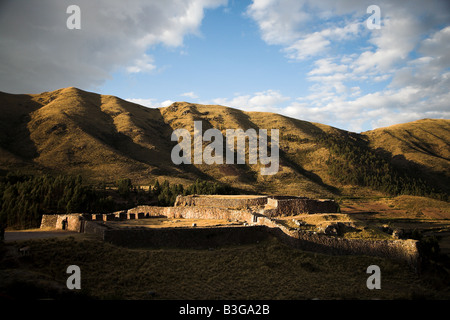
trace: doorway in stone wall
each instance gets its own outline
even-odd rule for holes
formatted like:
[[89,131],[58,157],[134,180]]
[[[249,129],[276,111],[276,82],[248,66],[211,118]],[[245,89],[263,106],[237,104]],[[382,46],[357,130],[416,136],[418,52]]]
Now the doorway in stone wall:
[[66,230],[68,226],[68,219],[66,218],[62,220],[62,230]]

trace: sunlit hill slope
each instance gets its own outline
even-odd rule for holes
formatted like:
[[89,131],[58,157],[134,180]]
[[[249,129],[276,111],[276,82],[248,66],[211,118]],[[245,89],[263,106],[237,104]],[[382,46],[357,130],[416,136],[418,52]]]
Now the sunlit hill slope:
[[[321,124],[298,120],[273,113],[247,112],[223,106],[201,105],[179,102],[164,108],[152,109],[123,100],[117,97],[101,95],[71,87],[50,92],[16,95],[0,92],[0,168],[3,174],[13,169],[31,173],[61,173],[74,175],[81,174],[86,182],[113,182],[120,178],[131,178],[134,184],[147,185],[157,179],[178,183],[190,183],[196,179],[215,180],[232,185],[246,192],[301,195],[318,197],[348,195],[415,194],[446,198],[449,192],[450,180],[450,120],[426,119],[357,134]],[[171,133],[178,128],[184,128],[193,133],[194,120],[202,120],[203,130],[214,128],[221,130],[225,136],[225,129],[269,129],[280,129],[280,165],[278,173],[266,177],[260,174],[261,164],[224,164],[220,165],[194,164],[175,165],[171,159],[171,151],[177,142],[171,140]]]

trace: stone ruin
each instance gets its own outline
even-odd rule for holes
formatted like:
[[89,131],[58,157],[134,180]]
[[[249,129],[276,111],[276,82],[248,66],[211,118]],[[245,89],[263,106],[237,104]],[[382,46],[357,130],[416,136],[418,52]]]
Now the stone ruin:
[[[184,247],[188,246],[205,247],[221,244],[240,244],[244,239],[248,242],[252,239],[261,239],[262,234],[275,236],[286,244],[299,249],[329,254],[355,254],[379,256],[405,261],[418,271],[420,258],[418,240],[391,240],[349,239],[322,233],[318,233],[298,228],[290,228],[278,223],[276,218],[304,214],[327,213],[340,213],[339,205],[333,200],[320,200],[301,197],[285,196],[201,195],[192,195],[184,196],[178,195],[173,207],[163,207],[143,205],[127,210],[105,214],[86,214],[82,213],[59,215],[44,215],[41,224],[41,228],[63,229],[85,233],[91,233],[100,235],[104,241],[119,245],[130,246]],[[164,230],[156,228],[113,228],[107,222],[112,221],[152,218],[153,217],[162,217],[178,219],[211,219],[237,221],[242,223],[240,227],[217,228],[209,227],[164,228]]]
[[289,216],[307,213],[307,214],[318,213],[332,213],[339,212],[339,205],[333,200],[321,200],[311,199],[303,197],[287,196],[207,196],[189,195],[187,196],[178,196],[175,202],[175,207],[193,206],[200,207],[208,207],[234,209],[245,209],[252,208],[258,211],[262,215],[274,217],[281,216]]
[[127,210],[104,214],[92,214],[82,213],[51,215],[43,215],[41,224],[41,228],[63,229],[73,231],[78,231],[83,232],[83,225],[82,221],[94,221],[101,222],[158,217],[196,219],[230,219],[244,221],[250,223],[255,223],[259,216],[271,217],[292,216],[300,214],[329,213],[334,213],[339,212],[339,205],[333,200],[320,200],[292,196],[236,195],[190,195],[186,196],[178,195],[173,207],[163,207],[143,205]]

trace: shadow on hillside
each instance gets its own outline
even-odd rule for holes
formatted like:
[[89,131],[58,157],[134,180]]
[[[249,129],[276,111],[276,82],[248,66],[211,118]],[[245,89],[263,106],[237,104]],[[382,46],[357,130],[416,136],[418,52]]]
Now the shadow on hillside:
[[[280,147],[279,151],[280,163],[291,168],[312,182],[322,187],[333,194],[338,195],[340,194],[340,190],[333,186],[326,184],[319,175],[305,169],[299,164],[289,159],[288,155]],[[268,136],[268,142],[271,141],[270,134],[270,128],[260,128],[251,120],[250,116],[237,109],[231,109],[231,113],[241,129],[245,131],[251,128],[255,129],[258,134],[258,129],[267,129]],[[241,175],[244,175],[245,179],[240,179],[244,182],[257,182],[257,173],[251,171],[250,165],[237,165]],[[318,136],[325,134],[322,129],[319,128],[313,124],[302,120],[301,129],[307,132],[317,134]],[[208,124],[202,128],[205,130],[212,127],[210,122],[202,120]],[[234,158],[236,161],[237,153],[235,150]],[[226,151],[226,148],[224,144],[223,155]],[[270,154],[270,146],[268,149]],[[279,136],[281,137],[282,131]]]
[[[442,156],[438,154],[435,152],[430,144],[419,137],[415,135],[408,130],[404,130],[409,136],[413,138],[414,139],[409,140],[409,141],[395,135],[391,132],[387,131],[385,133],[391,136],[393,139],[402,141],[405,145],[412,149],[417,151],[418,152],[424,153],[430,156],[436,157],[445,160],[450,161],[450,159]],[[424,129],[421,129],[425,132],[430,135],[431,135],[437,139],[441,139],[441,138],[430,132]]]
[[[394,156],[391,152],[383,148],[373,149],[370,145],[370,141],[366,136],[349,132],[341,132],[340,136],[333,143],[341,144],[345,146],[345,155],[349,158],[358,159],[355,164],[362,168],[367,165],[367,156],[374,157],[369,160],[369,164],[376,167],[371,167],[368,173],[372,170],[376,169],[376,174],[384,175],[389,178],[395,178],[398,184],[393,186],[402,193],[414,195],[429,195],[433,193],[445,194],[448,196],[449,192],[450,180],[449,176],[444,172],[440,172],[434,171],[429,167],[405,158],[403,154]],[[385,161],[393,167],[387,171],[382,162]],[[423,147],[420,152],[424,152],[429,155],[433,155],[425,151],[426,147]],[[409,143],[405,140],[404,143]]]
[[38,156],[38,151],[34,142],[30,136],[30,132],[28,125],[31,119],[30,114],[40,108],[42,106],[37,102],[33,101],[31,96],[25,95],[13,95],[5,94],[0,92],[0,100],[2,100],[2,106],[4,106],[0,115],[0,146],[14,155],[27,162]]
[[[289,156],[280,147],[280,158],[287,164],[296,171],[302,175],[306,178],[324,188],[328,191],[335,195],[340,195],[341,191],[337,188],[331,185],[324,183],[321,177],[314,173],[303,168],[301,165],[294,161],[290,160]],[[321,137],[327,134],[320,128],[313,123],[296,119],[288,118],[292,123],[306,134],[316,137]]]
[[[187,174],[187,178],[198,178],[211,180],[211,178],[197,169],[194,165],[188,166],[182,165],[176,166],[172,163],[171,156],[171,150],[178,143],[170,140],[173,129],[166,123],[159,109],[146,108],[136,104],[125,101],[119,102],[125,109],[133,123],[139,132],[139,139],[143,139],[143,144],[138,143],[133,140],[134,132],[134,127],[119,129],[118,125],[115,121],[116,114],[102,110],[102,96],[94,93],[83,92],[85,107],[88,111],[90,119],[95,119],[95,121],[86,121],[84,114],[77,119],[78,115],[70,115],[81,130],[96,139],[122,156],[135,162],[134,165],[142,165],[148,168],[148,166],[152,167],[151,174],[156,175],[171,175],[179,177],[183,177],[183,172]],[[152,144],[148,148],[145,144]],[[133,163],[129,163],[133,167]]]
[[[403,154],[394,155],[389,151],[381,147],[374,149],[370,149],[387,161],[389,161],[398,170],[411,177],[425,181],[425,183],[435,188],[437,193],[445,192],[448,196],[450,192],[450,176],[445,172],[436,171],[431,168],[411,160],[406,159]],[[401,141],[410,148],[418,152],[426,154],[429,156],[449,161],[450,160],[437,154],[433,150],[432,146],[407,130],[408,135],[418,141],[408,141],[400,137],[394,135],[390,132],[386,130],[386,134],[390,135],[392,138]],[[423,129],[427,133],[436,137],[434,134]],[[369,148],[368,141],[363,141],[366,143],[366,147]]]
[[418,163],[411,160],[406,159],[404,155],[394,155],[390,152],[385,149],[381,148],[374,149],[374,151],[386,160],[390,162],[395,168],[404,174],[409,176],[415,179],[419,179],[423,181],[426,185],[430,186],[435,189],[436,193],[446,193],[448,196],[450,193],[450,178],[447,173],[443,172],[434,171],[428,167]]
[[279,151],[280,153],[280,157],[285,163],[286,164],[309,180],[319,185],[335,195],[340,195],[341,191],[337,188],[333,186],[327,184],[323,182],[322,178],[318,175],[310,171],[306,170],[300,165],[290,160],[289,158],[284,151],[280,149]]
[[[139,144],[134,142],[131,136],[119,131],[112,115],[102,111],[101,107],[102,103],[100,95],[88,93],[91,106],[89,106],[89,115],[98,122],[94,125],[86,121],[77,121],[77,123],[84,131],[112,148],[126,157],[142,163],[148,164],[163,163],[168,161],[167,153],[160,149],[152,149],[146,148]],[[161,122],[162,118],[159,113],[149,109],[153,113],[152,116],[157,117],[156,121]],[[152,136],[156,139],[161,138],[156,135]],[[147,131],[150,131],[149,128],[141,128]],[[155,132],[147,132],[154,134]]]

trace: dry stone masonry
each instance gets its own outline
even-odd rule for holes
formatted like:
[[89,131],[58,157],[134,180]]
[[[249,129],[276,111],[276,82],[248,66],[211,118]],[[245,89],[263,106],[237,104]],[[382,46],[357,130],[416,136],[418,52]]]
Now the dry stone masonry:
[[[417,270],[420,264],[419,242],[414,240],[386,240],[350,239],[287,227],[277,222],[276,218],[304,214],[327,213],[336,213],[340,212],[338,204],[332,200],[317,200],[300,197],[280,196],[205,196],[195,195],[183,196],[179,195],[173,207],[139,206],[128,210],[104,214],[84,214],[44,215],[42,219],[41,228],[63,229],[100,235],[105,241],[118,245],[134,247],[187,247],[204,248],[225,245],[247,243],[261,240],[266,236],[272,235],[278,237],[282,242],[299,249],[330,254],[353,254],[379,256],[407,262],[411,266]],[[113,228],[107,223],[111,221],[152,218],[153,217],[163,217],[177,219],[210,219],[234,221],[238,221],[243,224],[239,227],[201,228],[197,227],[160,229],[156,228]]]

